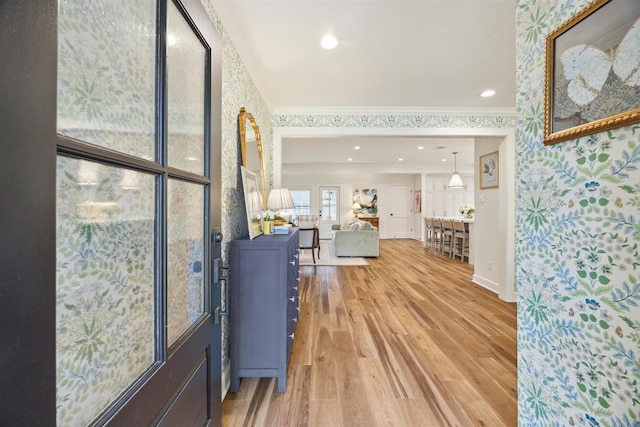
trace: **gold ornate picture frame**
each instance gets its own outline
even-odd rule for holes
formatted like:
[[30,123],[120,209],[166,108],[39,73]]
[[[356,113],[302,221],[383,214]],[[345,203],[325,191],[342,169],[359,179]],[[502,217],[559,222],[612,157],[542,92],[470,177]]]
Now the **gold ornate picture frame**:
[[640,2],[636,0],[596,0],[548,35],[546,41],[544,144],[548,145],[640,122]]

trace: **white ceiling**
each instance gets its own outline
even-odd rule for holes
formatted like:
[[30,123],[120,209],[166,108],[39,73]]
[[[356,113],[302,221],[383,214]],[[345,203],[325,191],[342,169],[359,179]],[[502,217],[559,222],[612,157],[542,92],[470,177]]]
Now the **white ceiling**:
[[[475,111],[511,110],[515,108],[515,0],[348,0],[336,1],[314,0],[213,0],[214,7],[270,110],[275,114],[306,110],[359,109],[364,111],[457,109]],[[354,141],[352,137],[320,139],[283,139],[283,172],[292,171],[302,162],[309,172],[312,162],[326,171],[350,167],[349,163],[368,162],[385,170],[398,170],[397,157],[404,156],[403,172],[420,172],[426,168],[442,167],[441,158],[449,157],[448,171],[453,169],[453,151],[461,151],[458,164],[473,145],[472,141],[448,138],[444,139],[383,137]],[[329,52],[319,46],[321,37],[330,31],[339,39],[339,46]],[[372,147],[362,151],[349,162],[345,155],[355,144]],[[494,89],[498,93],[490,99],[478,96],[485,89]],[[413,151],[416,144],[431,148],[417,155]],[[443,153],[434,154],[434,146],[447,146]],[[368,158],[367,152],[376,153],[377,157]],[[472,166],[474,157],[471,150],[469,156]]]

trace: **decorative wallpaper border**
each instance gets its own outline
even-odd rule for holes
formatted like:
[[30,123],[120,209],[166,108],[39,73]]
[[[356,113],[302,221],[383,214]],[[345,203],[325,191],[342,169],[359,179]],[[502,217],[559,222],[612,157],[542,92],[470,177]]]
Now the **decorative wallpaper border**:
[[272,127],[288,127],[301,128],[305,127],[338,128],[516,128],[516,115],[503,114],[495,115],[468,115],[463,113],[457,114],[333,114],[281,115],[273,115]]

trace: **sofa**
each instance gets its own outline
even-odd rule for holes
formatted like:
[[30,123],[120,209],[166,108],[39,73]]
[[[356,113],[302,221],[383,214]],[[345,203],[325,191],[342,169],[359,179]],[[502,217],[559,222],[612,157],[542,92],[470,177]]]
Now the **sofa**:
[[332,226],[332,240],[336,256],[375,257],[379,257],[379,233],[377,228],[365,221],[356,220],[351,222],[345,222],[340,225],[336,224]]

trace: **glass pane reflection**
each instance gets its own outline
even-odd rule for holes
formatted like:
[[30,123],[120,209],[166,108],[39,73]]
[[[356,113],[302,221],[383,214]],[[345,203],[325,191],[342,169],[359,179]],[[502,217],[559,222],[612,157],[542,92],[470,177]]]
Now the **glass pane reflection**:
[[155,176],[92,162],[59,156],[57,168],[56,244],[57,248],[56,291],[57,425],[87,425],[144,372],[155,361],[154,302]]
[[57,128],[59,133],[86,142],[148,160],[155,161],[155,125],[156,61],[156,0],[100,0],[87,2],[83,0],[59,0]]
[[198,174],[204,174],[205,84],[205,67],[206,50],[198,38],[175,5],[170,1],[168,7],[167,28],[167,79],[168,101],[167,109],[168,143],[168,162],[169,166]]
[[203,269],[204,261],[203,249],[204,241],[204,186],[172,179],[168,182],[168,213],[167,296],[168,340],[169,347],[192,325],[201,317],[205,310],[204,299]]

